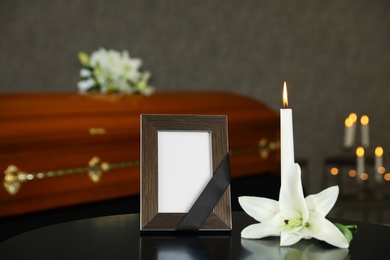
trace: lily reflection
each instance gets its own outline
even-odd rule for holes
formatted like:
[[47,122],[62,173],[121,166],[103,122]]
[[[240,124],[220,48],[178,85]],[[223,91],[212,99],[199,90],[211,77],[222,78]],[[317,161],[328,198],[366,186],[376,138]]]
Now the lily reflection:
[[314,240],[302,240],[292,246],[286,247],[281,247],[279,244],[279,239],[275,238],[269,238],[271,239],[254,240],[241,239],[241,244],[247,251],[247,255],[244,259],[248,260],[263,259],[274,259],[297,260],[337,260],[346,259],[349,255],[349,250],[347,249],[337,248],[324,245],[324,243]]

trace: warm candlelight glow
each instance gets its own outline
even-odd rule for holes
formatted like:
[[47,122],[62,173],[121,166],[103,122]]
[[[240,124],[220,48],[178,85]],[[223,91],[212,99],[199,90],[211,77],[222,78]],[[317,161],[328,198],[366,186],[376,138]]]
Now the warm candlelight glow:
[[357,120],[357,114],[355,113],[351,113],[349,116],[349,117],[353,122],[354,124]]
[[345,125],[347,128],[352,127],[353,123],[353,120],[349,117],[345,119]]
[[337,175],[339,171],[338,168],[334,167],[332,168],[331,168],[330,172],[333,176]]
[[364,155],[364,148],[360,146],[356,149],[356,153],[357,157],[362,158]]
[[286,81],[284,81],[283,90],[283,104],[286,109],[288,106],[288,99],[287,86]]
[[366,181],[368,178],[368,174],[366,173],[362,173],[360,176],[361,180]]
[[379,174],[384,174],[386,170],[383,166],[381,168],[380,166],[377,170]]
[[351,169],[349,172],[349,176],[351,177],[355,177],[356,175],[356,170]]
[[366,125],[368,125],[369,121],[369,117],[367,115],[363,115],[360,120],[361,124],[365,126]]
[[375,151],[375,155],[376,157],[380,157],[384,155],[383,154],[384,152],[382,147],[381,146],[377,146],[379,147],[376,147]]
[[390,181],[390,173],[386,173],[384,176],[384,178],[386,181]]

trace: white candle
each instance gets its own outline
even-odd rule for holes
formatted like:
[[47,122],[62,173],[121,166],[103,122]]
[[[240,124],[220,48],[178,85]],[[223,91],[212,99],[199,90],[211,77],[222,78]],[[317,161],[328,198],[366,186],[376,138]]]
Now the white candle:
[[361,124],[361,143],[364,148],[368,148],[369,146],[369,118],[367,115],[363,115],[360,120]]
[[357,163],[356,169],[357,175],[356,175],[358,183],[361,183],[363,174],[365,170],[365,163],[364,152],[364,148],[360,146],[356,149]]
[[351,113],[347,118],[345,121],[345,125],[344,142],[344,148],[348,150],[349,149],[353,147],[355,141],[356,123],[357,117],[356,113]]
[[345,123],[344,140],[344,148],[348,150],[348,149],[352,148],[353,144],[353,135],[352,131],[353,131],[352,125],[353,127],[353,122],[351,118],[349,117],[345,119]]
[[381,183],[383,180],[383,174],[385,173],[385,169],[383,166],[383,155],[384,151],[382,147],[381,146],[377,146],[375,150],[375,160],[374,164],[375,170],[375,180],[379,183]]
[[284,108],[280,109],[280,139],[281,145],[280,143],[281,151],[281,172],[282,176],[288,173],[294,163],[294,150],[293,133],[293,129],[292,110],[288,108],[287,87],[286,82],[284,82],[283,91],[283,100]]
[[381,167],[383,167],[383,155],[384,151],[382,147],[381,146],[377,146],[379,147],[376,147],[375,152],[375,171],[379,172],[378,171],[378,169]]

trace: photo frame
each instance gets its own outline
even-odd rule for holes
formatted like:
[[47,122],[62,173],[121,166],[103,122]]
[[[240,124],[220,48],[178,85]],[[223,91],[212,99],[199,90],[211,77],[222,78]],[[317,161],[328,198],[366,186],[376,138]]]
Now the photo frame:
[[140,228],[141,232],[146,231],[230,231],[232,227],[230,192],[230,171],[227,120],[227,116],[191,115],[161,115],[141,114],[141,207]]

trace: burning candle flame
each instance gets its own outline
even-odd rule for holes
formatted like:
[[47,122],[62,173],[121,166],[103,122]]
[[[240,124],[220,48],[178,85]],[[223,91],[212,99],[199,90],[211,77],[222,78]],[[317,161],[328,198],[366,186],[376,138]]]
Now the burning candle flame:
[[288,101],[287,86],[286,81],[284,81],[283,90],[283,104],[286,109],[288,106]]
[[360,120],[361,124],[364,125],[368,125],[369,121],[369,117],[367,115],[363,115]]
[[356,153],[357,157],[362,158],[364,156],[364,152],[365,152],[363,147],[359,146],[356,150]]
[[345,119],[345,126],[348,128],[352,127],[353,123],[355,122],[352,121],[354,120],[349,117]]
[[384,152],[382,147],[381,146],[377,146],[379,147],[376,147],[375,152],[376,157],[381,157],[382,156]]
[[357,116],[356,113],[351,113],[349,116],[349,117],[353,122],[354,124],[357,120]]

